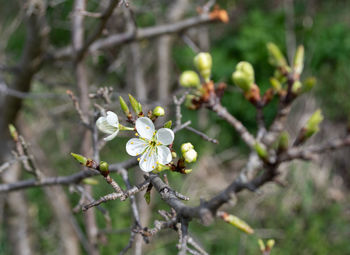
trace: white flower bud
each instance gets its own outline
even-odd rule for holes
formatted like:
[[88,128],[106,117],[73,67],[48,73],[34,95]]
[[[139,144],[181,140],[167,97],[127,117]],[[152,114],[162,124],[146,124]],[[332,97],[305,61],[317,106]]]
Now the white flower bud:
[[191,143],[185,143],[181,145],[181,150],[182,154],[183,154],[188,151],[195,148],[194,147]]
[[193,149],[188,150],[187,152],[183,153],[184,158],[187,163],[191,163],[196,161],[197,159],[197,152]]

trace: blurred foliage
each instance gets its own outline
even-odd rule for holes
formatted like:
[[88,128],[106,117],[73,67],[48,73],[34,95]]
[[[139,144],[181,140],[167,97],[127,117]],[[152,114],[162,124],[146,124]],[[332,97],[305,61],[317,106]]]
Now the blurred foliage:
[[[260,1],[254,0],[244,1],[222,0],[218,3],[236,13],[235,22],[226,26],[217,24],[209,28],[212,34],[211,51],[213,58],[213,80],[227,82],[229,86],[223,100],[224,105],[253,132],[255,131],[255,110],[234,86],[230,78],[236,64],[243,60],[251,62],[255,68],[256,81],[263,92],[270,86],[268,81],[274,69],[267,62],[266,42],[274,41],[286,53],[285,40],[285,16],[282,3],[278,1]],[[296,37],[299,43],[305,45],[306,53],[305,76],[314,75],[318,80],[315,91],[327,118],[344,120],[350,112],[350,74],[348,70],[350,64],[349,1],[307,1],[295,0]],[[301,198],[294,207],[286,211],[282,205],[284,198],[284,190],[259,203],[258,216],[239,209],[239,203],[235,212],[256,228],[280,229],[284,236],[276,239],[274,254],[350,254],[349,235],[349,217],[344,214],[344,205],[325,201],[308,176],[302,190],[296,191]],[[63,141],[69,140],[75,144],[79,144],[79,128],[71,128],[80,126],[74,112],[66,112],[59,118],[54,121],[62,124],[60,129],[51,129],[42,135],[40,143],[45,151],[50,151],[48,160],[54,163],[55,169],[60,169],[58,174],[69,174],[78,171],[79,167],[69,154],[73,151],[79,152],[79,147],[66,149]],[[257,237],[245,235],[223,222],[217,221],[217,226],[205,227],[197,223],[191,224],[191,229],[210,254],[236,254],[243,251],[247,254],[258,254]],[[46,206],[45,195],[41,189],[28,189],[26,193],[31,204],[30,209],[34,219],[33,230],[37,237],[36,244],[42,254],[52,254],[56,246],[55,224],[52,220],[50,208]],[[71,40],[70,21],[70,13],[73,1],[69,0],[49,8],[49,22],[51,26],[50,41],[56,48],[65,45]],[[244,150],[244,146],[229,126],[212,114],[207,114],[208,121],[211,125],[204,131],[215,134],[220,143],[214,150],[219,151],[238,146]],[[93,62],[96,74],[92,79],[94,84],[107,85],[124,84],[123,67],[116,73],[107,72],[108,63],[113,60],[103,57],[98,57],[98,61]],[[126,229],[129,225],[129,203],[111,202],[103,205],[111,214],[113,229]],[[182,43],[176,43],[172,54],[178,71],[193,69],[194,52]],[[176,234],[170,231],[160,237],[155,237],[150,254],[176,254]],[[42,121],[34,109],[46,108],[51,109],[59,104],[52,99],[39,101],[25,100],[25,119],[29,124]],[[7,42],[6,51],[12,61],[19,58],[25,36],[24,25],[20,25]],[[102,254],[114,254],[122,249],[129,239],[128,231],[115,235],[108,235],[109,243],[101,248]],[[102,152],[103,160],[115,162],[115,151],[123,151],[126,139],[120,138],[107,144]],[[11,9],[0,8],[0,22],[3,27],[8,26],[16,14],[15,5],[9,5]],[[137,17],[137,24],[142,27],[156,24],[156,15],[145,11]],[[196,136],[191,135],[191,140],[199,154],[199,158],[211,145]],[[95,186],[95,198],[110,192],[110,187],[99,177],[94,177],[102,184]],[[59,89],[37,83],[34,87],[34,91],[64,93],[64,89]],[[184,110],[184,119],[191,119],[195,127],[201,121],[196,112]],[[151,196],[152,211],[166,207],[153,192]],[[0,254],[9,254],[10,247],[6,246],[4,231],[0,232]],[[271,122],[275,112],[276,102],[272,102],[265,111],[267,123]],[[178,135],[175,147],[179,152],[179,147],[190,133],[185,131]],[[180,186],[182,175],[169,176],[174,186]],[[54,82],[67,84],[73,81],[61,74]],[[80,198],[76,193],[68,196],[74,206]],[[98,1],[89,1],[89,10],[95,10]],[[103,216],[97,212],[99,225],[104,226]],[[79,225],[83,225],[82,213],[76,216]],[[126,151],[117,158],[117,162],[127,158]],[[0,6],[4,6],[8,1],[0,0]],[[119,176],[114,175],[118,182],[122,183]],[[137,1],[137,4],[145,4],[145,1]],[[47,68],[48,74],[54,73]]]

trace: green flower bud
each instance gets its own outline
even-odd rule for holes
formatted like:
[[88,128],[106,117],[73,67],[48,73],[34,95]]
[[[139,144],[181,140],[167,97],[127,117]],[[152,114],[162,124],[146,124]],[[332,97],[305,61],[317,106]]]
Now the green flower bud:
[[301,90],[302,85],[300,81],[298,80],[294,82],[292,86],[292,92],[295,94],[299,94],[299,93]]
[[134,110],[136,114],[140,114],[142,111],[142,106],[133,96],[129,94],[129,100],[133,109]]
[[159,117],[164,116],[165,112],[164,108],[160,106],[158,106],[154,108],[153,113],[154,116]]
[[169,130],[172,126],[172,121],[170,120],[164,124],[164,128],[169,128]]
[[243,61],[238,63],[236,67],[236,71],[232,74],[232,78],[235,84],[239,87],[245,92],[248,92],[251,88],[255,81],[254,75],[254,71],[253,67],[249,62]]
[[119,99],[121,107],[126,116],[128,116],[130,113],[129,109],[126,103],[122,97],[120,96],[119,95]]
[[324,118],[320,109],[314,112],[314,113],[309,119],[306,124],[305,129],[305,138],[309,138],[310,137],[314,134],[319,131],[319,126],[323,119]]
[[270,43],[267,44],[267,48],[269,55],[269,61],[271,65],[278,67],[285,67],[287,66],[287,62],[285,58],[276,44],[270,42]]
[[308,92],[315,86],[316,82],[316,78],[314,77],[310,77],[306,79],[303,83],[302,89],[302,93],[306,93]]
[[191,149],[189,150],[184,153],[183,152],[183,156],[184,158],[187,163],[191,163],[196,162],[198,154],[197,153],[194,149]]
[[294,58],[294,66],[293,64],[294,73],[299,76],[300,76],[301,72],[302,73],[304,65],[304,47],[302,45],[298,47]]
[[244,92],[248,92],[251,88],[251,84],[252,85],[248,79],[246,79],[246,77],[243,72],[237,71],[235,71],[232,75],[233,83],[234,81],[235,85],[242,89]]
[[101,161],[99,165],[99,170],[102,172],[108,172],[109,170],[109,166],[107,162]]
[[200,85],[200,79],[197,73],[193,71],[184,71],[181,75],[179,81],[181,86],[186,87],[199,87]]
[[86,166],[88,159],[85,157],[79,154],[71,153],[72,156],[81,164],[85,166]]
[[269,239],[267,242],[267,246],[270,251],[274,246],[275,244],[275,240],[273,239]]
[[244,73],[250,81],[252,83],[256,82],[255,81],[254,75],[254,69],[252,65],[248,62],[244,61],[242,61],[238,63],[236,67],[237,71],[240,71]]
[[268,153],[264,145],[258,142],[257,142],[254,147],[259,157],[263,159],[267,159],[268,157]]
[[194,60],[194,64],[197,69],[206,82],[208,82],[210,79],[212,64],[212,58],[210,54],[208,53],[202,52],[195,56]]
[[191,143],[187,142],[189,143],[185,143],[181,145],[181,150],[182,154],[192,149],[194,149],[194,147]]
[[281,91],[282,87],[282,86],[278,79],[277,79],[273,77],[270,78],[270,83],[274,91],[277,92]]

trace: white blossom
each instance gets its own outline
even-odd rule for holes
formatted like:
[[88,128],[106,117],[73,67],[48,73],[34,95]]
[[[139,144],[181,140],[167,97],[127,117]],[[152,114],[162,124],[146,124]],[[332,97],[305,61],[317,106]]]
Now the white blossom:
[[157,165],[160,164],[164,165],[170,163],[172,159],[172,155],[170,150],[167,146],[173,143],[174,137],[174,132],[170,129],[166,128],[162,128],[156,131],[152,120],[146,117],[141,117],[136,120],[136,129],[138,133],[139,138],[133,138],[128,141],[126,145],[126,150],[129,155],[134,156],[141,156],[138,158],[140,167],[144,172],[149,172],[156,169]]
[[109,141],[115,138],[117,135],[119,131],[119,122],[117,114],[111,111],[108,111],[106,116],[102,116],[97,119],[96,124],[97,128],[102,132],[108,134],[108,136],[104,138],[105,141]]

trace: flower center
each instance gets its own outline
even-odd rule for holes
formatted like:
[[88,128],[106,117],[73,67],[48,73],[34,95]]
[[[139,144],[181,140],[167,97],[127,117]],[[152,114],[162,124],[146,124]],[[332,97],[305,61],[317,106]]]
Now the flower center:
[[152,148],[156,146],[157,142],[156,144],[156,141],[150,141],[149,144],[151,148],[152,146]]

